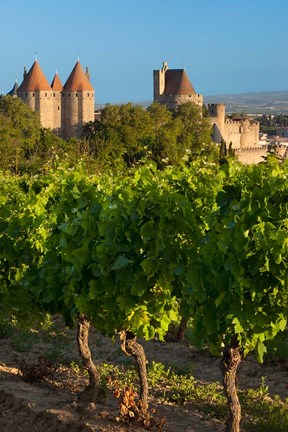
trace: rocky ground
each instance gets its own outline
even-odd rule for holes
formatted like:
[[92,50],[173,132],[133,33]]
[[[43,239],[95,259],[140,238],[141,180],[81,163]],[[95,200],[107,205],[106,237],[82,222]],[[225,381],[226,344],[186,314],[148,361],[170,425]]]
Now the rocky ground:
[[[28,363],[32,363],[45,352],[61,348],[62,357],[64,352],[67,360],[76,364],[79,358],[75,340],[76,333],[69,330],[68,337],[58,338],[57,343],[52,341],[44,342],[35,338],[35,342],[27,340],[27,347],[24,340],[11,337],[0,340],[0,430],[7,432],[58,432],[62,431],[77,432],[99,431],[106,432],[143,431],[145,429],[122,423],[119,419],[118,400],[109,394],[106,402],[97,406],[93,404],[85,405],[79,401],[78,394],[86,386],[85,377],[74,368],[61,366],[52,378],[39,383],[29,383],[24,381],[19,373],[19,360],[24,359]],[[217,382],[221,383],[219,360],[207,354],[199,352],[187,344],[163,343],[156,341],[145,342],[145,350],[148,361],[160,362],[180,370],[191,370],[194,377],[202,383]],[[149,403],[155,410],[158,417],[167,419],[162,431],[179,432],[214,431],[225,431],[224,424],[195,411],[189,403],[182,406],[153,399]],[[265,382],[268,386],[270,395],[277,394],[284,398],[288,397],[288,373],[284,366],[261,366],[251,357],[240,364],[239,381],[239,388],[258,388],[261,384],[261,377],[265,376]],[[118,345],[94,333],[91,339],[91,345],[96,363],[107,362],[117,362],[121,354]]]

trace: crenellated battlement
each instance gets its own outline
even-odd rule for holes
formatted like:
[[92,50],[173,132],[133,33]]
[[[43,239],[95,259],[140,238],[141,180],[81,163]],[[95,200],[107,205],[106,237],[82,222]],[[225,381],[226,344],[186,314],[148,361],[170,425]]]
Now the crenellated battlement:
[[225,103],[212,103],[207,105],[207,110],[213,126],[213,132],[212,136],[215,142],[221,142],[232,143],[232,147],[236,149],[244,147],[259,146],[259,121],[251,120],[246,117],[238,117],[234,118],[225,116]]
[[[269,150],[271,152],[271,145],[267,144],[269,145],[264,145],[252,147],[247,147],[236,149],[235,154],[239,161],[245,164],[256,164],[264,161],[264,159],[267,155]],[[278,155],[286,159],[288,158],[288,147],[284,145],[277,145],[276,150]]]
[[225,117],[225,104],[223,103],[209,103],[211,104],[207,104],[207,110],[210,117],[218,117],[220,114],[221,116],[224,115]]

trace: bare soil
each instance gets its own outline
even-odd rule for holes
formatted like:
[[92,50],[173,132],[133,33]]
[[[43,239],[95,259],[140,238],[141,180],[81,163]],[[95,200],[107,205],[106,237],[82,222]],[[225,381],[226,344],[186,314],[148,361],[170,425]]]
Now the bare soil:
[[[87,380],[84,375],[71,367],[68,363],[80,361],[76,343],[76,331],[63,329],[63,336],[44,342],[38,338],[31,343],[12,337],[0,340],[0,432],[58,432],[62,431],[77,432],[100,431],[105,432],[144,431],[145,429],[124,423],[119,420],[119,402],[113,395],[108,393],[107,400],[97,406],[93,404],[85,405],[79,400],[78,395],[85,387]],[[218,382],[221,386],[220,360],[207,354],[199,352],[187,344],[163,343],[156,341],[143,342],[148,361],[160,362],[180,370],[191,370],[194,377],[202,383]],[[167,419],[163,431],[184,432],[225,431],[224,424],[200,412],[196,412],[192,404],[187,403],[181,406],[165,402],[150,396],[150,405],[156,412],[158,417]],[[288,368],[276,366],[261,366],[251,357],[241,363],[239,374],[239,388],[259,388],[262,376],[266,376],[266,383],[269,387],[270,395],[277,394],[284,398],[288,397]],[[65,359],[67,366],[61,366],[53,376],[39,383],[29,383],[24,381],[19,371],[19,358],[33,365],[40,355],[60,349],[61,359]],[[92,331],[90,343],[95,363],[119,363],[122,357],[118,344]],[[23,344],[26,352],[18,352],[23,350]]]

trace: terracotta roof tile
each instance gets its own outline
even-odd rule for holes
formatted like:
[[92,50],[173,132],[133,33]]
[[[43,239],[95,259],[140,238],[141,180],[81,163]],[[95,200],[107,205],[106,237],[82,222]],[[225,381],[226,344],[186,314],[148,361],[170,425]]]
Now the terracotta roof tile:
[[168,69],[165,74],[165,86],[164,95],[178,95],[182,94],[185,95],[192,94],[196,94],[196,93],[184,69]]
[[92,91],[94,90],[79,61],[77,61],[77,62],[73,69],[64,86],[64,90],[67,91]]
[[51,88],[56,91],[62,91],[63,89],[63,85],[61,81],[57,72],[56,73],[51,84]]
[[22,83],[18,89],[18,92],[39,91],[52,90],[39,65],[37,61],[35,61],[31,68],[24,79]]

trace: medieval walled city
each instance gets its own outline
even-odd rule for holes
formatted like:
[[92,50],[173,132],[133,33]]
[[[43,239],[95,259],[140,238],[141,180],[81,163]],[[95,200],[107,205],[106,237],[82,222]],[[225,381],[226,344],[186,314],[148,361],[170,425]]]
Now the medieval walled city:
[[[90,81],[89,71],[87,66],[85,72],[78,59],[75,65],[64,85],[63,85],[57,71],[50,85],[37,60],[35,60],[29,71],[24,67],[23,81],[20,85],[16,82],[9,94],[13,97],[18,97],[22,100],[33,110],[39,112],[42,126],[51,130],[57,135],[65,139],[73,137],[80,138],[83,126],[87,123],[99,118],[99,112],[95,111],[94,89]],[[259,139],[259,122],[246,116],[226,116],[225,103],[209,103],[206,107],[212,126],[212,138],[217,143],[224,143],[232,148],[239,160],[244,163],[260,163],[269,150],[269,145]],[[199,106],[199,110],[204,108],[203,95],[197,93],[190,81],[185,69],[169,69],[168,62],[163,62],[162,68],[153,72],[153,101],[164,105],[170,110],[176,110],[178,106],[184,103],[191,102]],[[288,149],[284,144],[277,149],[282,157],[287,157]]]

